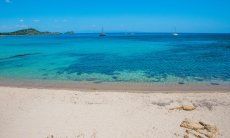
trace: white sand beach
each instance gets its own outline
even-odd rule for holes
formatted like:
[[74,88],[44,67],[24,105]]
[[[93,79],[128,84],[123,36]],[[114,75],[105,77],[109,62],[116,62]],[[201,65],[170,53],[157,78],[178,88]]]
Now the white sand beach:
[[[230,93],[222,93],[217,91],[210,93],[179,92],[169,93],[165,92],[143,93],[119,92],[96,91],[78,90],[56,90],[48,89],[20,88],[6,87],[0,86],[0,138],[148,138],[152,137],[157,138],[169,138],[184,137],[186,128],[180,127],[181,122],[187,119],[194,121],[202,121],[215,126],[219,129],[217,137],[226,138],[230,137]],[[193,105],[197,108],[191,111],[177,110],[169,110],[182,105]]]

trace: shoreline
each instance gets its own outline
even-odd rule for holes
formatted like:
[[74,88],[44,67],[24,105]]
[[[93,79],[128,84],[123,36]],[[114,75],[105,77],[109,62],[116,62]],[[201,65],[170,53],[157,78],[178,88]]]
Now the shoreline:
[[[230,93],[221,93],[217,91],[210,93],[187,93],[182,91],[179,93],[162,93],[161,91],[154,93],[131,93],[127,91],[120,92],[116,91],[112,92],[108,91],[98,91],[94,92],[85,90],[63,90],[27,88],[20,88],[4,87],[0,86],[0,137],[15,138],[33,137],[34,138],[73,138],[80,137],[78,138],[90,137],[94,138],[98,137],[107,138],[125,137],[129,138],[150,137],[184,137],[186,134],[184,128],[179,126],[186,118],[195,122],[200,121],[216,126],[218,130],[218,137],[225,138],[230,135],[229,127],[230,121]],[[196,109],[192,111],[172,110],[171,109],[182,105],[194,105]]]
[[152,92],[182,92],[180,91],[189,92],[230,92],[230,85],[226,84],[219,85],[203,84],[164,84],[142,83],[128,83],[124,82],[120,83],[106,82],[100,83],[86,82],[58,81],[54,82],[50,81],[45,81],[17,80],[2,80],[1,78],[0,83],[0,87],[7,87],[28,88],[46,89],[63,90],[76,90],[97,91],[111,91],[111,92],[115,91],[142,92],[147,92],[145,93]]

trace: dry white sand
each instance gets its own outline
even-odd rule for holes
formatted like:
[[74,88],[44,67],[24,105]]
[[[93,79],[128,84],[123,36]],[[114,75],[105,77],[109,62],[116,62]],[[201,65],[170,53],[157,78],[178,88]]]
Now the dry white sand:
[[[16,88],[4,87],[0,87],[0,138],[59,138],[112,138],[146,138],[151,137],[160,138],[183,137],[185,129],[180,127],[180,123],[186,118],[196,121],[203,121],[210,124],[216,125],[220,131],[219,137],[230,138],[230,93],[220,93],[216,92],[208,93],[139,93],[117,92],[98,92],[76,91],[59,90],[37,89]],[[188,111],[168,110],[179,105],[188,105],[193,104],[197,106],[196,110],[192,111]]]

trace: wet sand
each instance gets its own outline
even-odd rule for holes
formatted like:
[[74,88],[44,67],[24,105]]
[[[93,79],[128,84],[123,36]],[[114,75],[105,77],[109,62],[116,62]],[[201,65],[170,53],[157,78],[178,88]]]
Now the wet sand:
[[[67,90],[28,88],[0,87],[0,138],[23,138],[27,137],[38,138],[108,138],[122,137],[133,138],[162,137],[166,138],[177,137],[184,137],[185,133],[185,129],[179,126],[186,118],[195,121],[202,121],[214,125],[218,128],[218,137],[227,138],[230,136],[230,115],[230,90],[225,92],[214,90],[210,93],[200,91],[199,93],[190,91],[187,93],[178,90],[173,93],[162,93],[162,91],[156,91],[153,93],[130,93],[130,91],[123,90],[118,92],[114,89],[113,92],[104,90],[94,90],[93,92],[89,90]],[[194,111],[174,110],[169,109],[182,105],[192,105],[196,107]]]
[[209,92],[207,93],[219,91],[220,92],[229,92],[230,90],[230,85],[228,84],[216,84],[218,83],[208,84],[203,83],[197,84],[174,84],[154,83],[156,84],[150,83],[138,83],[112,82],[108,83],[110,82],[95,83],[91,82],[59,81],[48,81],[50,80],[45,81],[45,80],[41,81],[31,80],[6,80],[0,79],[0,86],[10,87],[29,88],[53,89],[62,90],[76,90],[97,91],[110,91],[121,92],[125,91],[132,92],[141,92],[139,93],[146,92],[198,92]]

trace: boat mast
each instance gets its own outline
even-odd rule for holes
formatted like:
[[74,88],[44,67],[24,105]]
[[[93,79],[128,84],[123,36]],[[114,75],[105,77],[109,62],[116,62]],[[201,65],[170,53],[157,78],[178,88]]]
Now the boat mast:
[[178,35],[177,30],[177,28],[175,26],[174,29],[173,35],[176,36]]
[[177,29],[178,28],[174,27],[174,34],[177,34]]
[[104,28],[102,26],[101,34],[104,34]]

